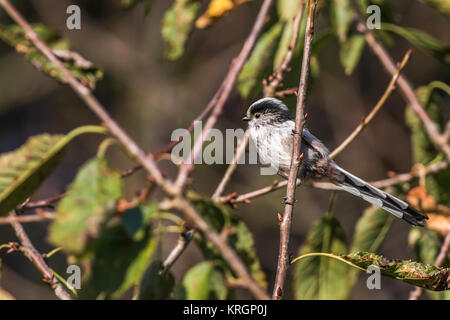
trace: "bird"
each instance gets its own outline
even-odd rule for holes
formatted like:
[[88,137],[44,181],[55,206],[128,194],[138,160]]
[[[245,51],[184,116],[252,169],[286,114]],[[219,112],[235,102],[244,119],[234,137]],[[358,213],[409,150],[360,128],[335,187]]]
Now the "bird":
[[[428,216],[418,210],[406,202],[373,186],[337,165],[335,161],[330,158],[330,153],[326,146],[304,126],[301,136],[301,145],[299,154],[303,154],[297,177],[302,181],[329,181],[340,189],[360,198],[415,226],[424,226]],[[256,148],[260,161],[265,164],[270,164],[277,174],[286,179],[289,175],[294,137],[295,121],[288,108],[283,102],[275,98],[263,98],[251,104],[242,120],[247,122],[250,139]]]

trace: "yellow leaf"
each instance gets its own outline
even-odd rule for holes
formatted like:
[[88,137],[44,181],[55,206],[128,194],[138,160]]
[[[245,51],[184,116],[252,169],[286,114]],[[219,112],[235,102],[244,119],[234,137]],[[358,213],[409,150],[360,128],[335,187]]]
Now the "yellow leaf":
[[222,17],[227,15],[232,9],[238,6],[243,3],[250,1],[251,0],[211,0],[211,1],[205,13],[197,19],[196,24],[195,24],[197,28],[202,29],[207,27],[211,25],[216,20]]

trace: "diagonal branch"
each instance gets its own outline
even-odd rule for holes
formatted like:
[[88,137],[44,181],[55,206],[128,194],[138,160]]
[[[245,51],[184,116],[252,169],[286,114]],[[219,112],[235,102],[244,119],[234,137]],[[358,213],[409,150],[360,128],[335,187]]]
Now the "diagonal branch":
[[411,49],[405,55],[402,61],[396,69],[396,71],[382,97],[368,115],[368,116],[364,118],[354,131],[330,154],[330,158],[334,158],[346,148],[364,129],[371,121],[384,104],[387,99],[390,95],[396,88],[396,83],[400,75],[401,70],[402,70],[408,61],[411,55]]
[[289,176],[286,195],[286,202],[283,216],[280,225],[280,244],[275,282],[272,297],[274,299],[281,299],[282,297],[287,268],[289,264],[288,249],[292,217],[295,199],[295,192],[297,183],[297,175],[301,161],[302,155],[299,154],[301,145],[301,137],[305,120],[304,113],[309,72],[312,42],[314,33],[314,19],[317,0],[309,0],[307,21],[306,24],[305,39],[302,63],[302,69],[300,79],[296,109],[295,130],[293,140],[293,145],[290,168]]
[[207,137],[210,131],[214,126],[223,109],[224,105],[230,94],[234,86],[236,80],[253,48],[260,33],[266,21],[267,15],[272,4],[273,0],[264,0],[255,22],[255,23],[249,36],[246,40],[238,56],[234,60],[232,65],[224,81],[224,85],[211,114],[205,124],[200,137],[195,142],[190,155],[190,160],[182,165],[179,171],[175,184],[176,188],[182,189],[190,173],[194,168],[194,158],[201,152],[204,141]]
[[57,297],[62,300],[70,300],[72,299],[69,293],[65,290],[63,286],[57,279],[44,260],[42,256],[36,249],[31,242],[29,238],[24,229],[18,220],[16,215],[13,211],[8,218],[10,223],[14,229],[22,245],[16,249],[23,252],[26,257],[34,264],[44,277],[44,280],[49,283],[52,287]]
[[[400,90],[404,98],[410,105],[413,111],[415,112],[422,122],[427,133],[433,143],[437,149],[442,151],[450,161],[450,146],[444,134],[441,134],[438,125],[434,122],[431,119],[417,97],[411,84],[404,75],[400,75],[397,82]],[[392,59],[386,49],[377,41],[373,32],[368,30],[363,23],[359,23],[358,29],[365,33],[365,37],[366,41],[373,52],[376,55],[380,62],[390,75],[393,76],[396,71],[396,67]]]

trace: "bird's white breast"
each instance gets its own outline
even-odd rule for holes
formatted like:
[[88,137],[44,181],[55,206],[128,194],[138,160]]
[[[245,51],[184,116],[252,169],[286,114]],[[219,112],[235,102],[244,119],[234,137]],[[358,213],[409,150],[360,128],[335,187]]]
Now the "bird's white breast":
[[289,171],[292,149],[292,141],[293,137],[292,132],[295,126],[294,121],[287,121],[283,123],[275,125],[253,125],[249,126],[249,132],[251,140],[255,144],[260,160],[264,164],[269,164],[281,174]]

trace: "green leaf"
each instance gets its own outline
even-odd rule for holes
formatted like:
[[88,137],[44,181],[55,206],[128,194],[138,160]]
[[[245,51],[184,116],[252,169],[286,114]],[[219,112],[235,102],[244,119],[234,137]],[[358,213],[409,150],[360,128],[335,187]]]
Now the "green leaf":
[[409,41],[413,45],[428,53],[433,56],[441,62],[447,65],[450,65],[450,46],[447,44],[445,44],[426,33],[420,30],[411,28],[407,28],[399,26],[394,24],[386,23],[382,23],[381,30],[393,32]]
[[[442,244],[444,240],[442,236],[435,231],[431,230],[424,230],[420,228],[415,227],[410,230],[408,239],[409,245],[413,247],[417,257],[422,262],[428,264],[434,264],[434,263],[440,252]],[[450,300],[450,291],[437,292],[427,291],[427,295],[434,299],[441,300]],[[450,260],[445,258],[441,266],[446,267],[450,267]]]
[[418,286],[435,291],[450,290],[450,268],[442,268],[427,264],[408,260],[390,260],[380,255],[366,252],[357,252],[346,255],[343,255],[342,258],[364,269],[372,265],[377,266],[380,270],[382,275],[396,279],[413,285]]
[[393,219],[394,219],[392,215],[388,214],[382,209],[372,206],[365,210],[362,216],[358,221],[355,228],[351,250],[352,252],[361,251],[376,252],[380,246],[391,226]]
[[193,300],[226,299],[228,293],[228,289],[225,285],[223,273],[216,265],[213,261],[206,261],[198,264],[189,270],[184,277],[181,284],[176,293],[176,299],[182,299]]
[[250,99],[261,91],[262,87],[262,81],[265,76],[271,73],[272,69],[272,62],[278,42],[283,26],[283,22],[277,22],[266,32],[259,39],[250,57],[245,64],[237,80],[237,88],[241,96],[245,98]]
[[128,210],[123,213],[123,223],[125,232],[131,237],[136,240],[141,240],[145,234],[146,228],[151,220],[156,216],[158,208],[157,204],[153,204],[146,206],[140,205]]
[[105,128],[94,126],[86,126],[75,129],[66,135],[57,135],[43,134],[31,137],[27,141],[23,146],[16,150],[6,153],[0,155],[0,215],[7,214],[31,195],[50,174],[57,166],[68,144],[77,136],[84,133],[107,133]]
[[161,261],[154,261],[150,267],[145,274],[141,282],[138,300],[145,300],[166,299],[170,298],[172,291],[174,287],[175,281],[174,277],[170,271],[164,271],[163,265]]
[[359,62],[362,55],[365,44],[365,39],[363,35],[353,35],[346,41],[341,45],[340,52],[340,59],[341,63],[344,68],[346,74],[349,75],[351,74]]
[[350,5],[350,0],[329,0],[329,16],[332,27],[340,42],[345,42],[347,39],[347,34],[354,15],[354,11]]
[[[213,228],[220,233],[225,229],[231,232],[227,239],[229,244],[236,252],[245,264],[253,277],[262,287],[266,288],[267,284],[265,275],[261,268],[260,263],[255,251],[253,235],[242,220],[236,215],[229,212],[223,205],[214,203],[209,199],[198,194],[193,191],[188,191],[187,196],[196,208]],[[197,233],[195,240],[206,259],[212,261],[222,261],[222,268],[226,271],[227,276],[233,273],[215,247],[202,236]]]
[[142,280],[148,268],[151,265],[157,242],[156,238],[151,236],[151,231],[148,224],[146,224],[145,235],[137,241],[135,238],[130,238],[125,229],[122,221],[115,221],[104,229],[99,238],[90,242],[85,254],[85,258],[92,258],[90,271],[86,275],[83,281],[79,295],[80,299],[92,299],[100,297],[107,298],[120,298],[121,295],[133,286],[138,285]]
[[189,34],[193,26],[193,23],[200,5],[199,1],[193,0],[176,0],[170,9],[165,13],[163,21],[162,34],[164,40],[167,46],[166,53],[166,57],[171,60],[175,60],[181,57],[184,52],[184,47]]
[[[346,299],[350,293],[349,278],[349,270],[348,266],[338,261],[319,256],[315,256],[304,259],[296,264],[294,274],[295,297],[302,300],[307,299]],[[305,243],[300,250],[301,255],[313,252],[321,252],[337,254],[337,255],[346,253],[348,249],[346,243],[344,231],[335,217],[327,216],[315,223],[312,228]]]
[[[419,163],[427,165],[440,161],[438,153],[425,130],[421,121],[409,105],[405,112],[406,122],[410,128],[411,132],[411,140],[413,155],[413,159],[414,163]],[[442,131],[444,127],[443,104],[444,100],[441,94],[443,92],[450,96],[450,87],[444,83],[436,81],[432,81],[428,86],[419,87],[416,91],[416,95],[419,101],[424,107],[431,120],[438,124]],[[448,183],[450,176],[450,168],[426,177],[426,186],[429,193],[435,198],[438,203],[447,204],[450,199],[450,190],[448,187]]]
[[300,1],[296,0],[278,0],[277,3],[277,8],[278,16],[279,16],[281,20],[288,21],[292,21],[298,12]]
[[98,238],[105,224],[115,212],[116,203],[122,195],[122,183],[120,172],[109,167],[105,159],[101,158],[93,158],[86,163],[79,171],[74,181],[70,186],[66,196],[62,199],[57,208],[56,217],[50,228],[50,241],[56,246],[64,248],[68,252],[79,255],[83,252],[88,242],[92,238]]
[[440,12],[445,15],[450,16],[450,0],[419,0],[422,2],[432,7]]
[[[34,24],[32,27],[42,40],[53,50],[62,50],[65,54],[60,57],[64,64],[73,75],[83,84],[91,89],[94,89],[97,81],[102,79],[103,75],[102,71],[94,66],[89,62],[76,53],[69,51],[69,45],[67,40],[60,38],[56,32],[49,28],[41,24]],[[24,54],[26,58],[38,69],[61,82],[66,84],[66,81],[59,71],[44,55],[40,53],[28,39],[26,39],[23,29],[17,25],[10,25],[8,26],[0,26],[0,38],[8,44],[14,47],[19,52]]]

